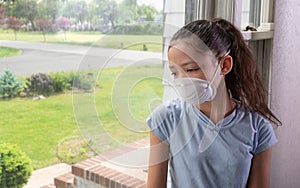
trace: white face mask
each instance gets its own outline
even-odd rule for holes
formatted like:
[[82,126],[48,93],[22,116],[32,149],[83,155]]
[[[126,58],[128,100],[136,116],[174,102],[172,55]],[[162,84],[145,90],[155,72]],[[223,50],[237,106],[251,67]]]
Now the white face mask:
[[211,84],[214,81],[211,82],[204,80],[196,78],[185,77],[183,78],[178,78],[174,80],[175,87],[182,99],[191,104],[196,105],[204,103],[204,102],[213,100],[216,94],[216,90],[215,86]]
[[[217,93],[216,87],[213,84],[214,81],[216,76],[219,69],[220,60],[218,64],[217,68],[214,73],[211,81],[203,80],[198,78],[194,78],[188,77],[178,78],[173,81],[176,89],[183,100],[193,105],[198,105],[204,103],[204,102],[213,100]],[[221,58],[221,59],[230,53],[230,50]]]

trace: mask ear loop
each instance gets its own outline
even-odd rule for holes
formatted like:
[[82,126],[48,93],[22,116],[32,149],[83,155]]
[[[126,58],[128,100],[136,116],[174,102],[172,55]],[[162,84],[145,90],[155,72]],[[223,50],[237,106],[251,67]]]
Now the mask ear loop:
[[221,59],[218,63],[217,69],[215,71],[213,75],[213,78],[212,79],[206,87],[205,89],[199,97],[200,98],[201,98],[212,84],[215,78],[216,78],[217,72],[218,72],[220,63],[222,59],[230,53],[230,49],[228,52],[221,57]]
[[217,69],[215,71],[213,75],[213,77],[211,81],[209,83],[207,87],[207,88],[211,86],[214,81],[214,80],[216,77],[217,73],[219,69],[219,66],[222,60],[225,56],[229,55],[230,51],[229,49],[226,53],[226,54],[223,55],[218,63]]

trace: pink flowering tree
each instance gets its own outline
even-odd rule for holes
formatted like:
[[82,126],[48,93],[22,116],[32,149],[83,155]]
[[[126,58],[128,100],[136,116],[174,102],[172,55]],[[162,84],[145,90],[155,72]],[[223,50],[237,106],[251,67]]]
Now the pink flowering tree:
[[65,17],[60,17],[56,19],[56,27],[59,29],[64,31],[65,39],[66,40],[67,40],[66,35],[66,31],[67,31],[71,28],[72,22],[71,20]]
[[43,36],[44,40],[44,42],[46,41],[46,37],[45,36],[47,31],[51,31],[53,26],[52,21],[52,19],[39,19],[35,21],[36,27],[41,31],[42,31]]
[[10,29],[14,30],[15,38],[16,41],[17,39],[17,34],[16,36],[17,31],[19,31],[22,25],[22,21],[18,18],[14,17],[9,17],[9,19],[7,21],[7,28]]
[[4,23],[5,25],[6,19],[6,11],[4,7],[0,6],[0,28],[3,27]]

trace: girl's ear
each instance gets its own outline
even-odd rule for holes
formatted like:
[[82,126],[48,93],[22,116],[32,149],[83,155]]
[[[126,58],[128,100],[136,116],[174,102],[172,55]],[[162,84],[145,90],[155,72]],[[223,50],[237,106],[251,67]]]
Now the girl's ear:
[[221,66],[220,64],[221,68],[221,75],[225,75],[229,73],[232,69],[233,65],[233,61],[231,56],[227,55],[229,56],[225,56],[221,61]]

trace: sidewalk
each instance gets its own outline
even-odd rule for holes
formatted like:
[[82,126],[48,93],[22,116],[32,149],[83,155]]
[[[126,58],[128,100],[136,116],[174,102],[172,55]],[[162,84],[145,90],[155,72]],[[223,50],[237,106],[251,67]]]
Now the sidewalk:
[[54,165],[51,166],[36,170],[32,172],[32,175],[28,181],[27,185],[22,188],[39,188],[45,185],[49,185],[50,184],[54,185],[54,177],[67,173],[71,171],[71,166],[67,164],[63,163],[58,164]]

